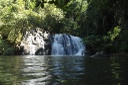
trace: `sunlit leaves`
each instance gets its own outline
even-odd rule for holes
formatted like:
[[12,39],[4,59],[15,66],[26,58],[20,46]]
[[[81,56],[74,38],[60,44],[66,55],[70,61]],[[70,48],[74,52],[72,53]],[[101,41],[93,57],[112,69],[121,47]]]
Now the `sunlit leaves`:
[[36,6],[34,7],[39,7],[44,8],[44,4],[48,3],[49,4],[53,4],[57,6],[58,7],[63,9],[64,6],[67,5],[68,2],[72,0],[36,0]]
[[36,4],[35,7],[39,7],[40,5],[40,7],[44,8],[44,4],[47,3],[45,0],[36,0]]
[[53,0],[47,2],[50,4],[54,4],[56,2]]
[[109,35],[111,40],[113,41],[119,34],[121,30],[122,29],[118,26],[114,28],[113,31],[108,32],[108,36]]
[[[6,36],[8,40],[12,43],[14,43],[14,41],[17,45],[17,37],[15,36],[20,36],[17,34],[23,34],[25,31],[35,27],[39,27],[48,29],[49,27],[52,28],[53,28],[55,23],[59,22],[64,16],[64,12],[61,9],[57,8],[56,7],[54,4],[50,4],[46,3],[46,1],[43,2],[47,4],[39,4],[43,6],[42,10],[37,8],[36,10],[31,8],[27,8],[30,6],[26,4],[29,4],[29,1],[27,0],[28,1],[21,0],[17,0],[13,3],[14,2],[9,3],[11,4],[10,6],[6,6],[1,9],[3,10],[0,10],[0,15],[1,13],[0,18],[1,18],[0,21],[1,22],[0,29],[0,33],[5,36]],[[18,42],[19,42],[21,38],[18,38]],[[41,2],[43,1],[41,0],[40,0]],[[32,3],[31,1],[30,4]],[[29,6],[27,7],[24,6]],[[7,2],[6,4],[8,4]]]

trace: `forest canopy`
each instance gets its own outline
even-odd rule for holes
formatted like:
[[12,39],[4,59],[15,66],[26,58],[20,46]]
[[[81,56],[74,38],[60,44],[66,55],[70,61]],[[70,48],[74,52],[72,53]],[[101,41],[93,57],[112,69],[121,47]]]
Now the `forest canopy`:
[[94,52],[103,50],[107,52],[111,52],[128,51],[128,37],[127,39],[128,33],[128,21],[127,23],[128,15],[128,1],[126,0],[120,1],[122,0],[0,0],[0,54],[14,54],[17,45],[19,45],[23,35],[28,30],[38,27],[44,30],[47,30],[52,33],[68,33],[73,35],[80,36],[84,41],[87,46],[91,47]]

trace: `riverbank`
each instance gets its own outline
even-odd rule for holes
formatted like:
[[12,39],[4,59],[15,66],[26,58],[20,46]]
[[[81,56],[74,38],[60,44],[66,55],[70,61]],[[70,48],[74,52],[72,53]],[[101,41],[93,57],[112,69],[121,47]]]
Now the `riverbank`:
[[88,55],[92,58],[101,57],[114,57],[112,56],[117,57],[123,56],[124,57],[128,57],[128,53],[126,52],[120,52],[108,54],[102,51],[98,52],[94,53],[96,54],[90,55]]

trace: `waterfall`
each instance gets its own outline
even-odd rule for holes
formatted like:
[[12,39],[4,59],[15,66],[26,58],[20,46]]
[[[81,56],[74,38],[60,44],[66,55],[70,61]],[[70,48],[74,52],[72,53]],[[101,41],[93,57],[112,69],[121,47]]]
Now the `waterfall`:
[[29,30],[31,31],[26,31],[25,35],[24,35],[22,40],[21,41],[20,47],[23,48],[22,52],[21,52],[22,54],[37,55],[81,55],[79,56],[84,55],[85,51],[85,47],[81,38],[67,34],[61,34],[49,35],[51,34],[38,28],[34,29]]
[[53,37],[52,43],[51,54],[54,55],[80,55],[78,56],[84,55],[85,49],[85,47],[81,38],[74,36],[66,34],[55,34]]

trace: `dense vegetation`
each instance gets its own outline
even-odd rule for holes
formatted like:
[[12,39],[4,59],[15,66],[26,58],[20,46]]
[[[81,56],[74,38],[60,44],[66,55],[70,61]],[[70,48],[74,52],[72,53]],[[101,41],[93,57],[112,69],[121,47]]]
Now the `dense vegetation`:
[[15,54],[15,51],[20,43],[22,37],[26,30],[30,30],[30,29],[38,27],[42,29],[50,31],[52,33],[67,33],[75,35],[82,37],[85,42],[93,52],[105,50],[107,52],[111,52],[128,51],[128,37],[127,39],[128,34],[128,30],[127,25],[128,25],[127,21],[128,15],[128,9],[127,11],[128,5],[128,1],[126,0],[120,1],[122,0],[0,0],[0,54]]

